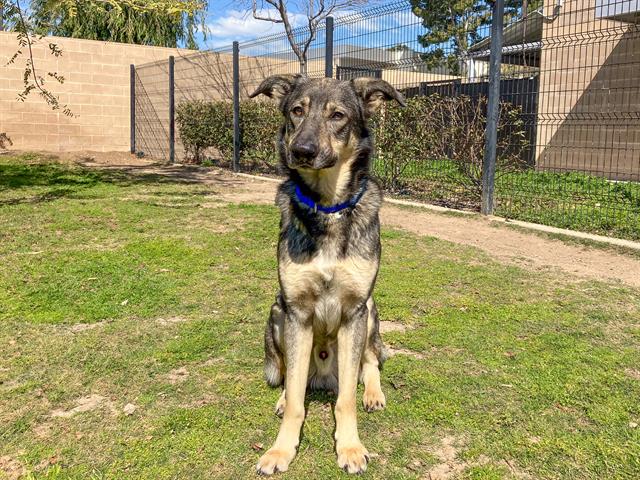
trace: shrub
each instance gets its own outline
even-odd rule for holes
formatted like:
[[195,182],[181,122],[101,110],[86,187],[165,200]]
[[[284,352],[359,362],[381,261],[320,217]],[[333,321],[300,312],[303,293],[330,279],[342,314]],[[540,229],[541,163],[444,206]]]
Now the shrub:
[[[372,128],[376,143],[376,172],[387,189],[397,190],[402,188],[407,179],[407,169],[433,170],[466,189],[472,197],[480,196],[481,186],[487,99],[483,97],[476,99],[467,96],[447,97],[431,95],[424,97],[415,97],[408,100],[406,109],[390,105],[384,107],[372,120]],[[193,161],[202,162],[208,149],[214,148],[224,159],[229,159],[233,152],[233,123],[232,104],[225,101],[193,101],[180,104],[177,109],[177,120],[180,136],[188,156]],[[281,114],[274,102],[256,101],[243,101],[240,106],[241,114],[241,155],[244,168],[274,171],[278,162],[275,142],[281,121]],[[523,154],[526,147],[525,131],[519,108],[507,103],[502,103],[499,131],[497,175],[524,167]]]
[[277,135],[282,122],[282,117],[280,111],[275,103],[267,101],[244,101],[240,103],[241,119],[241,153],[243,164],[252,169],[274,171],[278,164],[278,157],[276,145]]
[[[190,101],[179,104],[176,110],[176,119],[180,138],[186,151],[188,160],[202,163],[205,159],[208,150],[212,148],[224,159],[230,158],[233,152],[233,112],[231,103],[224,101]],[[241,153],[245,167],[257,168],[266,167],[271,169],[275,168],[277,155],[274,141],[281,121],[280,113],[276,105],[270,102],[252,101],[244,101],[240,103],[241,119]]]
[[176,121],[180,138],[186,151],[187,159],[200,163],[204,160],[203,155],[208,148],[215,148],[222,157],[229,158],[233,151],[233,115],[231,103],[221,101],[211,102],[197,100],[180,103],[176,109]]
[[6,150],[8,144],[10,146],[14,144],[13,143],[10,137],[4,132],[0,132],[0,150]]
[[[405,109],[391,105],[385,106],[372,122],[377,151],[376,172],[386,187],[396,191],[402,187],[407,168],[418,168],[423,171],[429,169],[427,164],[437,164],[438,174],[463,185],[475,196],[479,196],[481,188],[487,101],[486,96],[475,99],[468,96],[444,97],[437,95],[409,98]],[[510,171],[521,169],[526,165],[523,159],[527,143],[520,108],[508,103],[502,103],[498,139],[497,175]]]

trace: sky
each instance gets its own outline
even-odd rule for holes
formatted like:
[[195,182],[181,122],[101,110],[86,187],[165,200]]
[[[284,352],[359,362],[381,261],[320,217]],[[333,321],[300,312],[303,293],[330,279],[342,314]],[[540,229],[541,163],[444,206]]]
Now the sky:
[[[254,19],[249,6],[240,1],[234,2],[227,0],[210,0],[207,24],[208,30],[207,39],[201,42],[201,48],[217,48],[230,46],[234,40],[242,42],[265,36],[283,33],[284,29],[282,24],[276,24],[266,21]],[[348,27],[350,37],[354,37],[355,42],[363,42],[368,32],[396,27],[402,24],[414,24],[418,19],[407,9],[400,15],[386,15],[381,18],[373,18],[362,21],[351,23]],[[336,18],[347,16],[356,17],[372,5],[342,10],[332,15]],[[304,26],[306,22],[306,17],[304,13],[293,9],[290,13],[290,19],[294,27]],[[277,11],[273,9],[265,9],[260,12],[262,16],[277,17]],[[397,3],[396,0],[390,2],[378,1],[375,5]],[[416,41],[416,35],[412,35],[410,41]],[[292,6],[298,2],[290,2]]]
[[[203,43],[202,48],[216,48],[231,45],[234,40],[241,42],[268,35],[276,34],[284,32],[283,25],[254,19],[249,8],[243,8],[242,2],[233,2],[225,0],[214,0],[209,2],[209,11],[207,21],[208,32],[207,39]],[[301,12],[291,12],[290,18],[293,25],[297,27],[304,25],[305,17]],[[261,15],[277,17],[275,9],[261,11]]]
[[[333,16],[336,20],[335,41],[339,43],[384,48],[401,44],[406,45],[417,51],[423,50],[417,39],[425,30],[418,18],[412,14],[408,0],[370,0],[362,5],[334,12]],[[253,19],[250,0],[208,0],[208,9],[206,23],[207,29],[206,38],[201,32],[196,36],[200,50],[226,48],[230,49],[233,41],[247,42],[258,38],[285,33],[282,24]],[[289,0],[289,18],[294,27],[303,27],[307,23],[305,13],[295,7],[303,1]],[[252,46],[245,54],[260,54],[259,47],[280,53],[291,48],[284,37],[282,42],[271,42],[260,47]],[[375,7],[382,7],[386,12],[382,15],[367,16],[366,12]],[[273,8],[260,10],[262,16],[278,17],[278,12]],[[30,0],[22,0],[23,7],[29,8]],[[317,41],[318,44],[324,41],[320,31]],[[340,22],[340,18],[349,17],[349,22]]]

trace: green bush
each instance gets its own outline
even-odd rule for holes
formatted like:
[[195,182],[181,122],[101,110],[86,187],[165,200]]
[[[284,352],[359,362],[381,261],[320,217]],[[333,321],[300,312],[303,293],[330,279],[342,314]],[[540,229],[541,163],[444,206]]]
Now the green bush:
[[269,170],[274,170],[278,163],[278,157],[276,143],[278,132],[282,122],[282,115],[276,104],[268,101],[245,101],[240,103],[241,119],[241,156],[244,166],[252,169]]
[[215,148],[222,157],[228,158],[233,153],[233,115],[231,103],[221,101],[211,102],[197,100],[180,103],[176,109],[176,121],[180,138],[186,151],[187,159],[198,163],[202,162],[205,151],[210,148]]
[[[438,172],[468,191],[472,197],[480,194],[486,118],[486,98],[474,99],[467,96],[450,97],[432,96],[409,98],[406,109],[388,105],[371,120],[377,153],[375,172],[387,188],[397,190],[407,183],[407,169],[437,168],[438,163],[448,159],[454,167]],[[180,137],[190,160],[201,163],[207,155],[207,150],[214,148],[223,160],[231,158],[233,150],[233,116],[231,103],[224,101],[193,101],[180,104],[177,109],[177,120]],[[241,114],[241,156],[243,168],[274,171],[278,162],[275,143],[282,116],[274,102],[258,101],[243,101],[240,106]],[[523,150],[527,145],[519,109],[510,104],[503,104],[501,114],[498,169],[500,173],[523,168]]]
[[[405,108],[387,104],[372,120],[372,128],[376,144],[377,157],[375,171],[386,187],[392,190],[400,190],[407,181],[407,169],[426,170],[437,170],[441,177],[445,177],[467,189],[470,196],[479,196],[481,191],[482,166],[484,155],[487,97],[475,99],[468,96],[444,97],[437,95],[409,98]],[[522,169],[526,166],[523,158],[527,143],[520,108],[504,102],[501,106],[501,118],[498,134],[498,157],[497,174]],[[443,163],[456,168],[441,168]]]
[[[231,103],[223,101],[190,101],[179,104],[176,110],[176,119],[180,138],[187,154],[187,159],[199,163],[204,162],[211,149],[215,149],[222,159],[229,159],[233,152],[233,112]],[[244,168],[274,168],[277,163],[277,156],[275,141],[281,121],[281,115],[276,105],[270,102],[254,101],[244,101],[240,103],[241,121],[241,154]]]

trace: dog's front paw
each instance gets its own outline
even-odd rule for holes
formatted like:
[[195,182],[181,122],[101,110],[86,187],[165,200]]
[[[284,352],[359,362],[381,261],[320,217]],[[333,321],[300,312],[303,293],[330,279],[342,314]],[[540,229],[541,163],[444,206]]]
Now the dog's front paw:
[[338,461],[339,468],[346,470],[349,474],[359,474],[365,472],[367,467],[367,463],[369,459],[369,454],[365,447],[359,442],[357,443],[338,447],[337,449]]
[[363,406],[366,412],[371,412],[384,409],[386,405],[386,399],[384,393],[380,389],[374,390],[369,390],[365,389],[363,396]]
[[295,449],[291,450],[292,451],[276,448],[271,448],[260,458],[256,467],[258,473],[264,475],[271,475],[277,472],[283,472],[287,471],[289,465],[295,456]]

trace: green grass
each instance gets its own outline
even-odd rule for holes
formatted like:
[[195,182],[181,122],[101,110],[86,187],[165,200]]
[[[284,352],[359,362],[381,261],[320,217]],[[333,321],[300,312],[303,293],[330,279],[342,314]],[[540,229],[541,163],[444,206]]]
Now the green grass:
[[[496,215],[558,227],[636,240],[640,240],[640,182],[613,182],[604,178],[577,172],[558,173],[529,170],[528,171],[499,174],[496,179]],[[471,187],[471,183],[461,174],[452,161],[446,160],[431,161],[416,161],[408,164],[400,177],[402,187],[406,189],[406,194],[424,200],[458,208],[479,208],[479,195]],[[374,166],[377,173],[384,178],[384,164],[378,160]]]
[[[280,421],[271,413],[279,394],[262,382],[262,332],[277,286],[275,250],[278,216],[275,207],[225,204],[217,200],[217,186],[177,184],[154,176],[128,176],[123,173],[90,171],[40,161],[37,157],[0,157],[0,437],[0,469],[8,469],[8,458],[21,463],[31,479],[154,479],[251,478],[260,450],[274,440]],[[360,434],[374,456],[364,479],[424,479],[430,469],[444,461],[437,448],[450,436],[461,479],[533,478],[538,479],[631,479],[640,477],[640,427],[631,427],[640,422],[640,292],[621,285],[583,281],[555,273],[536,273],[497,263],[476,249],[384,229],[382,266],[376,294],[382,319],[404,324],[409,330],[384,334],[386,345],[421,355],[398,354],[389,360],[381,376],[389,407],[383,412],[368,415],[359,408]],[[311,393],[299,455],[283,478],[347,478],[336,466],[333,444],[332,397]],[[67,418],[52,416],[52,411],[73,409],[77,400],[91,394],[103,397],[98,408]],[[128,402],[138,407],[131,416],[121,413]],[[170,373],[184,367],[188,376]]]

